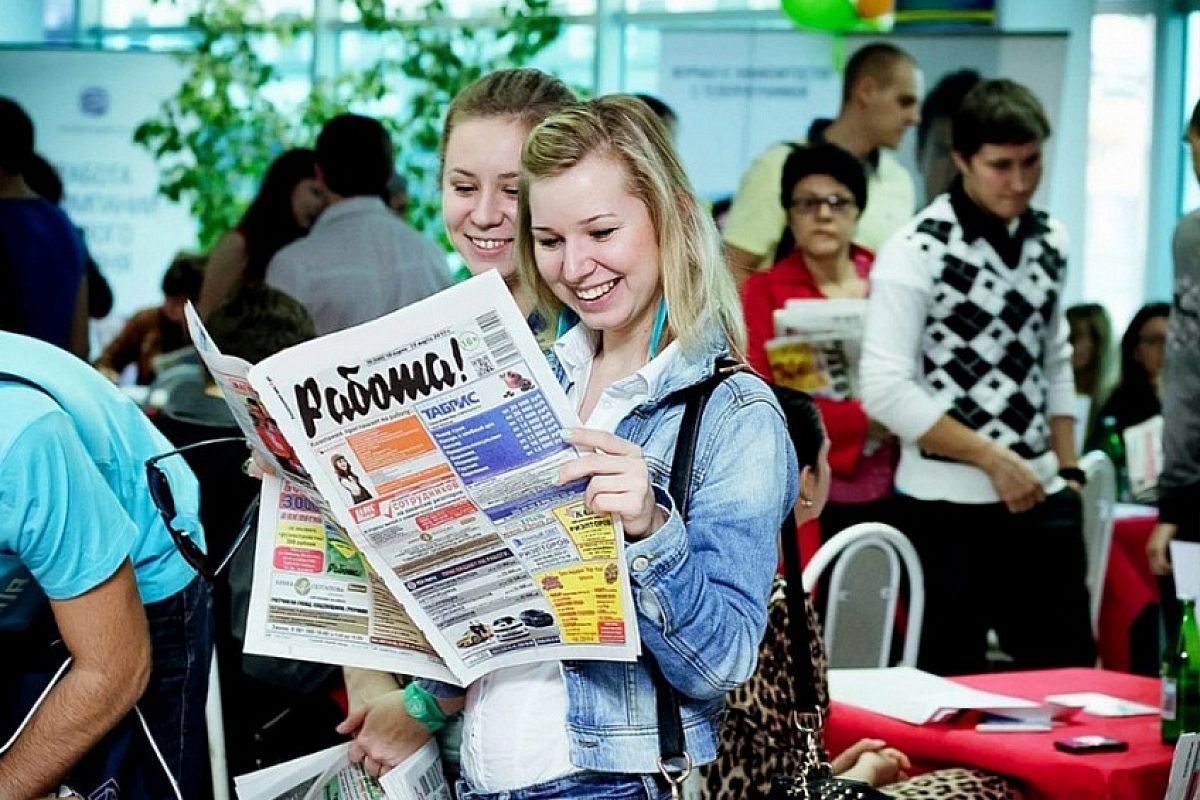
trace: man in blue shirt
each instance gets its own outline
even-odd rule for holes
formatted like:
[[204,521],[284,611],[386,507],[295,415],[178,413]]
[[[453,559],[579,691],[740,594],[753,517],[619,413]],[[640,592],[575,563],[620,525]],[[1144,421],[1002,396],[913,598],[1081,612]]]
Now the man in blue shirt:
[[88,300],[85,251],[78,233],[66,215],[59,207],[37,195],[25,180],[23,173],[31,166],[34,156],[34,126],[27,113],[13,100],[0,96],[0,290],[6,297],[1,301],[0,318],[4,318],[5,329],[25,333],[71,351],[81,358],[88,359]]
[[[10,644],[0,662],[0,695],[13,684],[56,631],[73,658],[72,666],[0,761],[0,799],[37,797],[57,787],[70,771],[137,702],[185,798],[201,797],[207,785],[204,708],[211,651],[211,606],[208,588],[179,553],[149,493],[144,460],[173,448],[134,405],[97,372],[65,351],[30,337],[0,331],[0,559],[0,643]],[[198,514],[198,483],[181,457],[161,461],[178,509],[171,525],[203,544]],[[0,720],[20,711],[0,703]],[[164,776],[161,791],[151,797],[172,797]]]

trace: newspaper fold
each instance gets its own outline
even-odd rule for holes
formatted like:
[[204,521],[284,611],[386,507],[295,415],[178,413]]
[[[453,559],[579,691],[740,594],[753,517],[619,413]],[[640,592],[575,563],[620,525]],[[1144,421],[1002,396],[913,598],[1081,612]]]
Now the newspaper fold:
[[847,399],[860,396],[857,377],[866,315],[866,299],[790,299],[784,308],[775,310],[773,317],[775,337],[765,344],[774,384],[834,399]]
[[235,778],[235,787],[239,800],[451,800],[450,788],[445,779],[436,743],[431,740],[379,779],[371,778],[360,766],[349,763],[347,743]]

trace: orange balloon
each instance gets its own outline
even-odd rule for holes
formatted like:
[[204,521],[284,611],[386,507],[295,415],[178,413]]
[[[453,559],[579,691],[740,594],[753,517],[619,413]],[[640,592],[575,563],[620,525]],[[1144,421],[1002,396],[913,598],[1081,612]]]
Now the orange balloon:
[[858,0],[857,7],[859,17],[863,19],[871,19],[894,12],[894,0]]

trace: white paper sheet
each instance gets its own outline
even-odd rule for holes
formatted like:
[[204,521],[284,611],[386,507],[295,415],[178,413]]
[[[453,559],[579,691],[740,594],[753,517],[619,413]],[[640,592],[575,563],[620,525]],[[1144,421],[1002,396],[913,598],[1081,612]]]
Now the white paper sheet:
[[1169,546],[1173,573],[1176,587],[1176,594],[1179,599],[1195,599],[1200,598],[1200,543],[1177,541],[1172,541]]
[[1200,734],[1190,733],[1181,736],[1176,746],[1171,765],[1168,788],[1164,800],[1198,800],[1200,796]]
[[911,667],[893,667],[872,669],[834,669],[829,672],[830,697],[834,700],[913,724],[922,724],[946,720],[961,710],[978,710],[1032,722],[1050,722],[1053,710],[1034,701],[977,690]]
[[1135,499],[1152,501],[1156,497],[1158,480],[1163,464],[1163,419],[1161,415],[1157,415],[1147,420],[1124,430],[1123,437],[1125,448],[1127,471],[1132,495]]
[[1152,715],[1157,716],[1161,713],[1158,707],[1144,704],[1097,692],[1081,692],[1051,695],[1044,698],[1046,702],[1082,707],[1084,713],[1104,717],[1118,717]]

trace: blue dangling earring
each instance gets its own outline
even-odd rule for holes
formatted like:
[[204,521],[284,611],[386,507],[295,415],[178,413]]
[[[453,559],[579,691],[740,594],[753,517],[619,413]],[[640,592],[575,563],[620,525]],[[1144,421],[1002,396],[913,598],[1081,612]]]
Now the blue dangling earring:
[[668,314],[665,296],[660,299],[660,301],[658,305],[649,343],[648,352],[648,358],[652,359],[657,355],[661,341],[666,325]]

